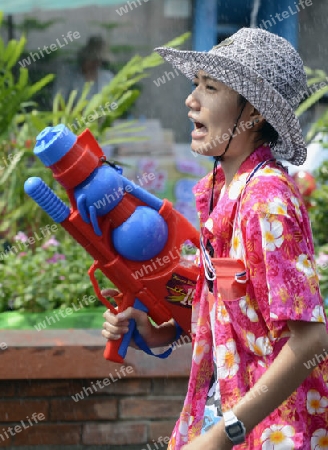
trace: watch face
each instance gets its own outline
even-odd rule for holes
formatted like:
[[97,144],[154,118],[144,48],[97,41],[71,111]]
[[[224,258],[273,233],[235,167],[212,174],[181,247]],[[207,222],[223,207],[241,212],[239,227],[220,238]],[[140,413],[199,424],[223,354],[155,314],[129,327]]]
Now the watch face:
[[239,437],[240,435],[244,433],[243,427],[242,427],[240,422],[237,422],[233,424],[226,427],[226,430],[228,434],[231,438]]

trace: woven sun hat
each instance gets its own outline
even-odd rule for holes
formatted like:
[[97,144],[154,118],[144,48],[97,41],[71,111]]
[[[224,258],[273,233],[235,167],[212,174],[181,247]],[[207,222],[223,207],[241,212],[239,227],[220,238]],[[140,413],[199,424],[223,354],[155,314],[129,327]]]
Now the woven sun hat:
[[294,112],[304,95],[308,90],[306,76],[302,59],[290,43],[285,39],[267,31],[257,28],[241,28],[240,30],[214,47],[208,52],[184,51],[166,47],[160,47],[155,49],[161,56],[190,79],[194,79],[199,70],[203,70],[211,76],[245,97],[274,128],[279,134],[278,142],[272,149],[273,155],[278,159],[286,160],[295,165],[302,165],[306,159],[307,151],[300,124]]

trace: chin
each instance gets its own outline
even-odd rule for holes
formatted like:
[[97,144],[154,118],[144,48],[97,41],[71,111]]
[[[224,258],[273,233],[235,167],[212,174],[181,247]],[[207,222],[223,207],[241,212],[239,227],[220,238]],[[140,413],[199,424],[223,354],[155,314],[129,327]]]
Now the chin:
[[201,146],[197,145],[191,145],[191,151],[195,157],[198,156],[207,156],[208,154]]
[[191,144],[191,149],[193,153],[197,153],[199,155],[210,157],[220,154],[220,151],[215,145],[211,144],[214,141],[204,141],[200,142],[196,141],[193,140]]

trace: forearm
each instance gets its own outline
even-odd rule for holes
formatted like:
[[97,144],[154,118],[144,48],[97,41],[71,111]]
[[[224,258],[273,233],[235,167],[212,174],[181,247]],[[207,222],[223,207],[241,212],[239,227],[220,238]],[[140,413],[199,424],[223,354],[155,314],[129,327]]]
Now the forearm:
[[310,372],[303,364],[310,358],[310,354],[307,358],[301,358],[294,352],[290,341],[288,341],[268,370],[258,381],[255,385],[233,409],[238,418],[244,423],[247,431],[251,430],[284,402],[303,382],[309,376]]
[[[311,338],[311,335],[304,335],[302,340],[299,335],[291,337],[269,368],[253,387],[233,409],[238,419],[244,423],[247,433],[251,432],[253,428],[265,419],[268,415],[282,404],[302,383],[310,374],[312,369],[307,368],[306,363],[314,358],[316,354],[322,353],[323,348],[327,348],[327,336],[323,332],[321,340],[316,338]],[[213,428],[213,433],[212,438],[218,442],[222,442],[222,448],[226,449],[231,448],[226,442],[224,435],[224,424],[222,420],[220,423]]]

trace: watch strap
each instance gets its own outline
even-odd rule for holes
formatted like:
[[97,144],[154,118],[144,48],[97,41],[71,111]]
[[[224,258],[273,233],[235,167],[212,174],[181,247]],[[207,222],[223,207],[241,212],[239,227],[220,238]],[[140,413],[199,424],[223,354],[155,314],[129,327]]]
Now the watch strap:
[[238,419],[232,410],[224,412],[223,411],[223,416],[225,423],[226,426],[231,424],[237,421],[238,421]]
[[[225,425],[225,430],[226,434],[230,440],[234,445],[240,444],[244,442],[246,437],[246,429],[244,425],[236,416],[232,410],[223,413],[223,417]],[[233,434],[232,432],[234,427],[239,427],[240,432],[236,434],[235,430]]]

